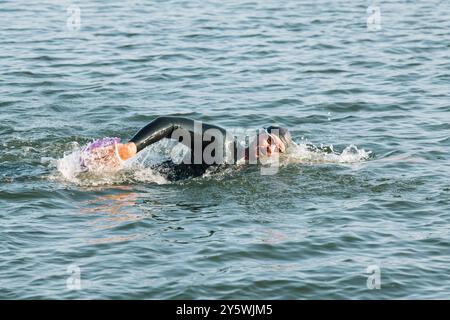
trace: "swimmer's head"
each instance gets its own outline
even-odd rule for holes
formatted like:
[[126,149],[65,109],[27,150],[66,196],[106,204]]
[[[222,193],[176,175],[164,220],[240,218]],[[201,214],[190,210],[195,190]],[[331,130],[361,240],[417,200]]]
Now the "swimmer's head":
[[266,128],[266,130],[269,134],[274,135],[279,138],[284,145],[285,146],[284,150],[285,149],[292,145],[293,141],[289,132],[287,128],[276,126],[270,126]]
[[254,150],[257,157],[262,156],[272,156],[278,153],[285,153],[288,146],[290,142],[290,136],[287,129],[279,127],[271,126],[258,133],[256,139],[249,145],[249,150]]

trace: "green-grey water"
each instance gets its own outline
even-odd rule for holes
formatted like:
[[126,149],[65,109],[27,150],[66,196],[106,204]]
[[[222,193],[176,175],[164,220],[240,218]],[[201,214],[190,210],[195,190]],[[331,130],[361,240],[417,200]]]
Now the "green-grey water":
[[[363,299],[450,298],[450,186],[449,179],[450,115],[450,3],[446,1],[274,1],[180,1],[54,1],[0,1],[0,298],[9,299],[124,299],[227,298],[306,299]],[[276,175],[261,175],[259,166],[250,166],[188,181],[168,183],[143,163],[114,176],[78,177],[72,174],[67,156],[94,139],[112,135],[128,139],[143,125],[160,115],[181,115],[242,131],[277,123],[289,128],[300,148],[284,162]],[[373,30],[367,22],[369,6],[379,7],[381,20]],[[380,289],[367,287],[368,269],[380,271]],[[305,149],[305,144],[332,146],[336,153],[326,154]],[[165,145],[145,150],[156,162]],[[79,8],[80,20],[74,18]]]

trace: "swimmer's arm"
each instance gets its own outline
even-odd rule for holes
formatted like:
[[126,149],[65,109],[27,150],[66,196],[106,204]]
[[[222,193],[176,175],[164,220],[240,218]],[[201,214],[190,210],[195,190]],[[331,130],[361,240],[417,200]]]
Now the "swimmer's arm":
[[173,132],[178,128],[182,128],[188,131],[193,132],[194,128],[194,120],[186,118],[180,117],[176,117],[165,116],[157,118],[138,131],[129,142],[135,143],[138,152],[142,150],[146,147],[161,140],[165,138],[170,138]]
[[148,124],[137,132],[129,142],[125,144],[119,144],[117,149],[119,155],[122,160],[126,160],[132,157],[149,145],[155,143],[164,138],[169,138],[175,128],[174,122],[168,117],[159,117]]
[[[164,116],[165,117],[160,117],[154,120],[138,131],[134,136],[127,144],[119,145],[118,149],[120,157],[125,160],[133,156],[144,148],[165,138],[170,138],[175,129],[182,129],[194,134],[194,120],[188,118]],[[202,123],[202,133],[208,129],[218,129],[225,135],[225,131],[223,128],[213,125]]]

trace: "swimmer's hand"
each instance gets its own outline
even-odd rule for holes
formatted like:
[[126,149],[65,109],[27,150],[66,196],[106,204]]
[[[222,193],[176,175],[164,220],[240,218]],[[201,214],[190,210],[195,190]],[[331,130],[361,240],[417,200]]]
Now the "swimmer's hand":
[[124,144],[115,142],[112,144],[105,144],[97,146],[90,147],[86,149],[84,154],[82,158],[82,166],[89,170],[116,169],[120,168],[121,162],[126,160],[134,156],[137,152],[136,145],[132,142]]
[[124,161],[132,157],[137,154],[137,149],[136,144],[132,142],[129,142],[125,144],[121,144],[121,143],[116,145],[117,147],[118,154],[122,161]]

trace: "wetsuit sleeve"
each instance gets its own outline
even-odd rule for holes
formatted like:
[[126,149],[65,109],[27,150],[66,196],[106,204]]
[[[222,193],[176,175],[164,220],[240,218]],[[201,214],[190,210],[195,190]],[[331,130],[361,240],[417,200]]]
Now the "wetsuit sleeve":
[[[192,141],[197,138],[198,134],[194,129],[195,124],[194,120],[188,118],[164,116],[165,117],[160,117],[154,120],[138,131],[130,141],[136,144],[137,152],[154,143],[155,143],[164,138],[170,139],[173,132],[177,129],[182,129],[188,131],[191,135]],[[200,133],[200,139],[202,138],[206,130],[211,129],[218,129],[226,137],[226,131],[221,127],[209,124],[202,123],[202,129]],[[192,146],[190,146],[192,150]]]

